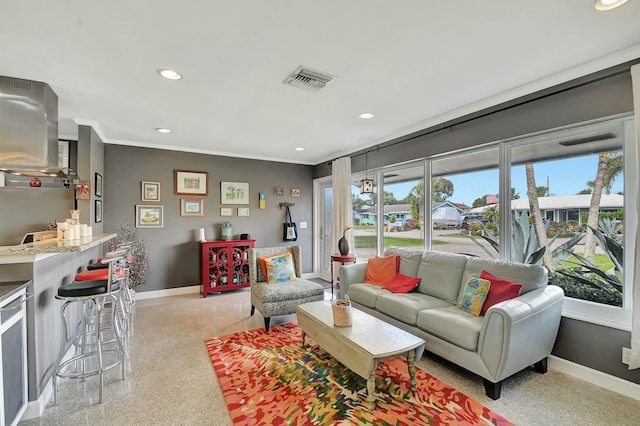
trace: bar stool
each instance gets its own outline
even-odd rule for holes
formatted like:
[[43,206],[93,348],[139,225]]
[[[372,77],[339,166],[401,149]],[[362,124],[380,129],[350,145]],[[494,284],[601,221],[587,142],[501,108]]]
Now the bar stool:
[[103,280],[107,279],[108,274],[108,270],[104,268],[98,268],[97,265],[102,265],[108,269],[109,263],[104,261],[114,257],[120,256],[124,257],[123,267],[117,269],[116,272],[123,280],[121,284],[121,292],[119,293],[120,301],[119,307],[121,311],[122,321],[122,325],[124,332],[124,337],[128,339],[133,319],[133,300],[131,296],[129,282],[129,270],[134,258],[131,254],[132,245],[121,245],[114,251],[108,252],[104,257],[99,259],[99,263],[90,264],[88,268],[93,266],[93,269],[78,273],[74,276],[74,281]]
[[[126,379],[126,353],[123,342],[119,304],[120,300],[119,295],[123,287],[124,277],[118,271],[125,268],[124,255],[103,259],[108,265],[106,280],[75,281],[59,288],[56,298],[64,302],[61,308],[61,314],[63,325],[63,333],[62,344],[55,367],[53,381],[53,405],[57,405],[58,378],[68,378],[83,379],[95,375],[99,376],[99,403],[103,403],[104,372],[120,365],[122,380]],[[67,316],[67,309],[74,303],[81,305],[80,319],[75,325],[81,324],[80,333],[69,333],[70,325]],[[72,345],[76,346],[74,354],[70,359],[62,361],[67,349]],[[109,320],[105,316],[105,306],[108,302],[111,306]],[[105,355],[113,356],[112,362],[105,364]],[[108,341],[104,338],[106,333],[112,333],[113,339]],[[70,370],[73,363],[75,370]]]

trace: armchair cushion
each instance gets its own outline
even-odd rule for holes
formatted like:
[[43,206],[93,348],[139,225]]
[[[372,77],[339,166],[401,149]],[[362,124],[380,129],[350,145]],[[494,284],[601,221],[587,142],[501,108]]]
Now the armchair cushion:
[[267,272],[267,283],[279,283],[296,280],[296,277],[293,266],[292,254],[287,252],[280,255],[268,257],[265,261]]

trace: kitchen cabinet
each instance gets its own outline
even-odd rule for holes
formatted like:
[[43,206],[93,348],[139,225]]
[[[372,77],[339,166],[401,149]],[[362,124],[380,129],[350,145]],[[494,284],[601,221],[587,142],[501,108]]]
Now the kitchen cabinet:
[[25,305],[27,282],[20,285],[13,285],[13,283],[1,283],[2,293],[9,292],[0,297],[0,385],[0,400],[2,404],[0,408],[0,426],[15,425],[20,421],[27,407],[28,395],[27,356],[27,334]]
[[200,243],[200,281],[202,297],[206,297],[210,293],[220,292],[249,287],[250,283],[249,274],[248,250],[254,247],[255,240],[229,240],[225,241],[212,241]]

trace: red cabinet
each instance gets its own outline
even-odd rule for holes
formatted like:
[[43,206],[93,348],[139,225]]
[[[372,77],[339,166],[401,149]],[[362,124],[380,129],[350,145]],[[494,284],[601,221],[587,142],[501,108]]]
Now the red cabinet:
[[200,277],[201,293],[204,298],[210,293],[220,292],[225,291],[248,287],[250,286],[248,254],[248,249],[254,247],[255,240],[228,240],[226,241],[209,241],[200,243]]

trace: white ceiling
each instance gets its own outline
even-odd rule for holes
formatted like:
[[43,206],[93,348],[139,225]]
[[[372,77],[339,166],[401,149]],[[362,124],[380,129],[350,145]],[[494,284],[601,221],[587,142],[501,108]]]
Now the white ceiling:
[[[307,164],[316,164],[559,83],[640,57],[640,1],[634,0],[611,12],[595,12],[592,0],[481,1],[373,0],[308,0],[166,1],[4,0],[0,17],[0,75],[48,82],[59,96],[60,138],[75,138],[78,124],[93,125],[105,142]],[[338,76],[322,90],[313,92],[286,86],[281,81],[300,64]],[[166,81],[155,73],[160,68],[172,68],[185,75],[182,81]],[[365,121],[356,116],[365,110],[377,116]],[[157,134],[157,127],[171,128],[171,134]]]

